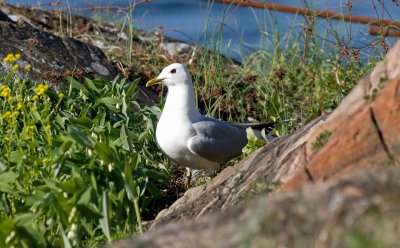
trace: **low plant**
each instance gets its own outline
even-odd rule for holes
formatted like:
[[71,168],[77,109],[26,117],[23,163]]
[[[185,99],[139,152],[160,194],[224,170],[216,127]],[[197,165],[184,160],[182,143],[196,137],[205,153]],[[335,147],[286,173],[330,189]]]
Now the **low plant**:
[[328,141],[332,134],[330,131],[323,130],[318,136],[315,141],[312,145],[312,149],[315,151],[318,151],[322,149]]
[[[161,195],[157,183],[167,182],[169,175],[166,167],[158,162],[162,160],[153,138],[156,120],[161,112],[157,106],[146,107],[136,101],[137,94],[134,90],[139,80],[130,83],[123,79],[117,78],[111,82],[104,79],[85,79],[83,85],[71,77],[68,81],[68,85],[52,88],[44,83],[33,82],[17,73],[19,55],[12,54],[3,60],[13,68],[7,75],[0,74],[0,163],[0,247],[56,247],[65,246],[90,247],[112,240],[114,236],[142,234],[141,219],[141,212],[154,199]],[[24,73],[29,73],[29,65]]]

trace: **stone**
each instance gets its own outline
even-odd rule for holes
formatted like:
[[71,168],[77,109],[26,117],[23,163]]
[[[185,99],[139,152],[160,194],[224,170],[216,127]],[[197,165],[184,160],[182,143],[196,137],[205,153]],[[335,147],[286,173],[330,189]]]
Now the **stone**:
[[180,42],[164,42],[160,44],[160,48],[166,53],[170,56],[175,56],[180,55],[184,53],[185,54],[191,52],[194,48],[194,47],[186,43]]
[[218,214],[202,216],[182,223],[172,222],[168,224],[147,232],[141,238],[120,240],[107,247],[117,248],[172,247],[176,248],[193,247],[217,247],[222,248],[241,247],[356,247],[368,244],[372,247],[396,247],[400,246],[398,235],[400,231],[398,220],[400,213],[398,206],[400,199],[400,168],[391,167],[383,169],[377,172],[362,170],[355,171],[353,175],[344,177],[338,180],[331,180],[318,186],[307,184],[300,186],[293,191],[259,195],[256,199],[245,201]]
[[[29,73],[29,77],[39,81],[44,80],[51,84],[64,80],[66,76],[73,76],[76,72],[76,75],[90,77],[103,77],[111,80],[117,76],[115,68],[110,64],[102,51],[98,48],[69,37],[60,37],[48,32],[42,31],[25,22],[20,22],[16,23],[8,21],[0,21],[0,57],[4,58],[10,53],[18,53],[22,55],[22,59],[17,62],[22,68],[29,63],[32,69]],[[11,65],[1,61],[0,70],[4,72],[9,72]],[[19,73],[25,73],[21,69]]]
[[[128,82],[139,78],[143,78],[137,87],[138,95],[138,101],[147,105],[153,105],[160,100],[156,93],[145,87],[145,82],[151,77],[145,75],[137,68],[133,69],[117,60],[109,61],[105,54],[126,53],[126,42],[117,38],[121,31],[115,24],[91,20],[81,16],[65,14],[64,12],[17,7],[0,3],[0,72],[7,73],[11,70],[11,64],[3,63],[2,59],[9,53],[20,53],[23,58],[17,62],[22,67],[30,63],[32,69],[27,75],[24,70],[17,71],[22,76],[27,76],[36,81],[44,81],[53,86],[66,81],[67,76],[73,76],[81,81],[83,77],[102,77],[112,80],[118,75],[128,78]],[[73,18],[72,24],[68,18]],[[100,49],[96,45],[102,44]],[[16,21],[11,21],[10,16]]]

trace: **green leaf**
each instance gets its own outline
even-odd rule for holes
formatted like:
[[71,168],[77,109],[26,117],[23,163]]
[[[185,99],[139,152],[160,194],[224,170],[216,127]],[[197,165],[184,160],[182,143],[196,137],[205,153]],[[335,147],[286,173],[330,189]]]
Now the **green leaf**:
[[37,111],[30,111],[29,114],[32,118],[34,120],[40,121],[41,119],[41,117]]
[[99,221],[101,228],[104,234],[107,238],[109,243],[112,241],[111,236],[109,224],[109,205],[108,192],[106,191],[105,190],[102,194],[102,216],[103,216]]
[[99,89],[100,89],[109,84],[110,82],[109,80],[102,78],[94,78],[96,79],[92,80],[93,84]]
[[147,189],[153,197],[158,198],[162,197],[161,196],[161,193],[158,187],[151,181],[149,181],[149,183],[147,185]]
[[[108,108],[114,111],[120,111],[120,110],[122,106],[122,99],[114,97],[103,97],[101,100],[101,102],[105,104]],[[119,105],[118,109],[117,106],[117,105]]]
[[168,174],[155,169],[149,168],[142,166],[138,166],[135,170],[135,175],[141,176],[145,176],[150,178],[156,181],[161,182],[165,182],[169,180],[169,178]]
[[96,209],[94,204],[78,204],[77,207],[78,209],[85,218],[96,220],[96,221],[103,217],[101,213],[100,213],[98,209]]
[[69,85],[69,89],[68,94],[69,98],[71,96],[73,91],[79,91],[85,88],[84,87],[80,82],[79,82],[72,77],[68,77],[67,82],[68,80]]
[[94,148],[100,158],[106,163],[111,163],[117,161],[117,157],[113,149],[112,149],[105,143],[96,143]]
[[61,146],[61,149],[64,151],[68,151],[73,144],[74,143],[70,140],[66,140],[66,142],[65,140]]
[[257,149],[265,145],[265,142],[257,138],[257,136],[256,136],[251,128],[252,127],[250,127],[246,129],[247,139],[248,139],[248,143],[242,150],[242,152],[244,155],[248,155],[255,151]]
[[95,197],[95,192],[94,192],[92,187],[88,187],[83,194],[79,197],[78,204],[87,205],[93,201]]
[[128,98],[137,86],[140,81],[140,78],[138,78],[132,82],[127,92],[126,93],[126,97]]
[[15,216],[15,223],[18,234],[20,237],[30,244],[30,247],[46,247],[46,240],[43,235],[43,234],[38,231],[35,227],[34,220],[35,222],[35,215],[34,215],[30,213],[23,213],[23,214]]
[[122,126],[120,130],[120,139],[122,140],[121,145],[124,150],[129,151],[130,148],[128,140],[129,137],[127,135],[125,131],[125,127],[127,126],[123,125]]
[[87,89],[92,90],[90,91],[98,92],[98,89],[97,88],[91,79],[87,78],[84,78],[84,82]]
[[20,152],[21,151],[15,150],[17,151],[12,151],[10,154],[10,162],[16,163],[18,164],[22,162],[23,157]]
[[79,130],[78,128],[74,127],[69,127],[68,129],[68,133],[71,137],[72,138],[78,143],[83,146],[90,147],[91,147],[92,149],[93,145],[91,141],[86,134]]
[[14,187],[10,187],[12,186],[10,184],[14,183],[17,178],[18,178],[18,174],[15,173],[11,171],[7,171],[0,174],[0,191],[2,192],[15,194],[16,192]]
[[82,118],[71,118],[70,120],[74,125],[75,123],[78,128],[90,128],[88,129],[92,128],[93,124],[93,123],[89,118],[85,117],[80,117]]
[[[133,167],[132,165],[133,163],[134,162],[130,163],[126,160],[125,159],[124,170],[124,183],[128,198],[131,202],[134,202],[138,197],[140,193],[138,193],[136,188],[137,186],[137,184],[132,175]],[[139,157],[139,155],[137,154],[135,154],[133,159],[131,160],[138,161]],[[138,162],[134,163],[137,164],[137,163]]]
[[66,235],[63,227],[61,223],[59,225],[61,229],[61,232],[64,245],[64,248],[72,248],[72,246],[69,240]]

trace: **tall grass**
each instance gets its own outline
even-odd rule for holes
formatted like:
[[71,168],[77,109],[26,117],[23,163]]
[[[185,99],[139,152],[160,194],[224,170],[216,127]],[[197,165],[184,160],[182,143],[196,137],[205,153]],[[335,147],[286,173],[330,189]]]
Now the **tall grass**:
[[205,114],[218,118],[230,120],[241,121],[251,117],[263,122],[273,121],[281,119],[294,118],[298,121],[277,129],[278,133],[288,134],[293,129],[319,116],[323,113],[332,111],[355,84],[359,80],[369,72],[382,57],[374,54],[361,62],[357,56],[343,57],[343,44],[340,39],[331,41],[332,37],[331,33],[337,34],[337,30],[318,30],[320,19],[315,19],[311,22],[305,21],[302,33],[295,32],[297,23],[285,34],[280,33],[277,26],[275,17],[268,12],[260,19],[255,15],[261,34],[260,49],[248,56],[242,56],[242,64],[237,64],[225,58],[220,54],[221,48],[222,31],[227,25],[226,21],[236,10],[234,6],[226,6],[219,26],[208,24],[205,30],[208,34],[209,40],[208,46],[211,50],[200,50],[196,65],[190,65],[196,87],[200,107]]

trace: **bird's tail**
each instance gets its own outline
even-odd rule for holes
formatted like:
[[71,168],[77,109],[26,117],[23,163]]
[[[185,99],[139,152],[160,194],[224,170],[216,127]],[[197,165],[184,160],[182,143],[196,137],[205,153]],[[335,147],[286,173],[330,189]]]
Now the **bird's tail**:
[[270,134],[270,133],[277,125],[285,123],[296,120],[294,119],[286,119],[284,120],[280,120],[275,122],[265,123],[256,122],[242,123],[233,122],[231,124],[237,127],[245,129],[250,128],[248,127],[252,128],[253,132],[257,137],[258,138],[262,140],[265,140],[265,138],[262,134],[263,130],[265,130],[265,135],[268,141],[272,141],[275,137]]

